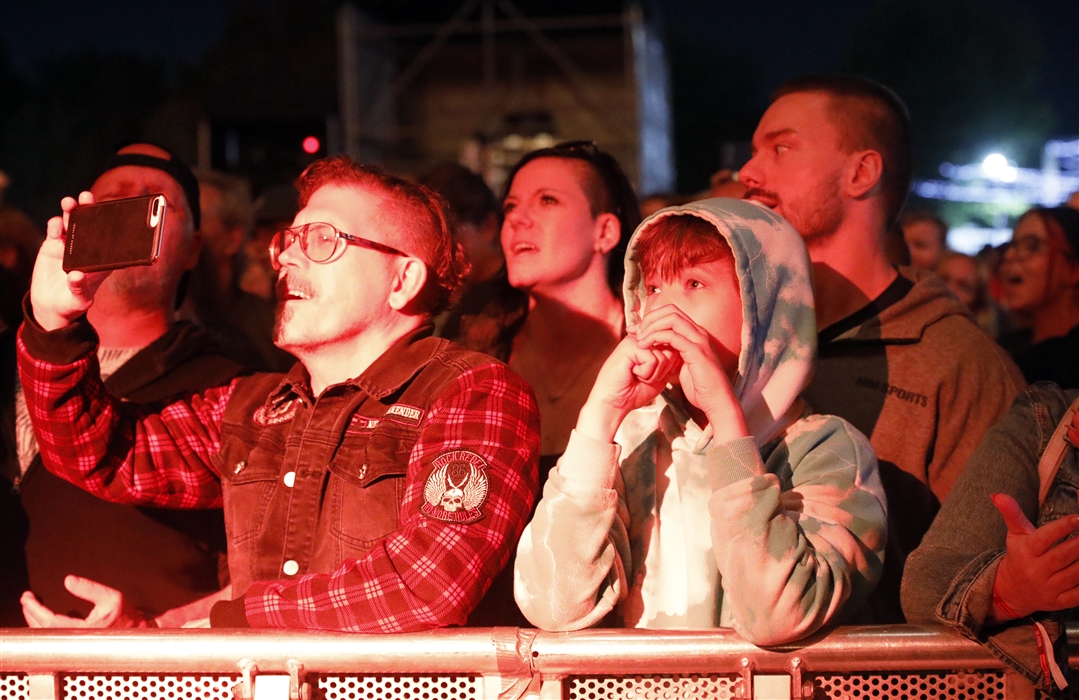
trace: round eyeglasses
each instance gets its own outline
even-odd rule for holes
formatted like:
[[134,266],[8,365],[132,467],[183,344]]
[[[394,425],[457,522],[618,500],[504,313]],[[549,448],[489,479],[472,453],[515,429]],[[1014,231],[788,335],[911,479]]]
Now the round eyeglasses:
[[1043,250],[1058,251],[1068,256],[1070,252],[1067,248],[1057,245],[1050,241],[1034,235],[1024,235],[1013,239],[999,246],[1002,258],[1010,257],[1020,261],[1028,259],[1040,254]]
[[409,257],[406,253],[384,244],[361,237],[348,234],[340,231],[330,224],[322,222],[313,222],[301,226],[284,229],[274,234],[270,244],[270,258],[273,270],[281,269],[280,255],[298,239],[300,244],[300,249],[309,260],[316,263],[326,263],[336,254],[340,241],[391,255]]

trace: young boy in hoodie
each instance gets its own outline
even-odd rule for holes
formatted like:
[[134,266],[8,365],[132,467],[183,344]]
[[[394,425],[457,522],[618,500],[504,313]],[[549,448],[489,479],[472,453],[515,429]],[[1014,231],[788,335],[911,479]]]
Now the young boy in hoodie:
[[604,364],[563,455],[546,484],[536,512],[520,540],[515,568],[515,597],[525,616],[543,630],[572,630],[594,625],[613,611],[626,627],[685,628],[732,627],[755,645],[773,645],[801,638],[857,609],[879,577],[886,540],[886,504],[874,454],[866,438],[844,419],[809,414],[799,395],[812,375],[816,333],[808,257],[799,235],[784,220],[762,206],[737,200],[713,199],[660,211],[636,229],[626,256],[625,303],[629,333]]

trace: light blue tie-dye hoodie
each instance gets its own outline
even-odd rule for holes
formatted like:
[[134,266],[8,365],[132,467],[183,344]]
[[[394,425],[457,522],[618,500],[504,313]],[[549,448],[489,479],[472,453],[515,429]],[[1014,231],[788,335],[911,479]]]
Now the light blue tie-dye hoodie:
[[752,436],[716,445],[710,428],[700,429],[672,390],[626,416],[611,445],[575,433],[545,487],[536,514],[521,537],[515,567],[515,597],[526,617],[542,629],[567,630],[593,626],[614,609],[624,626],[656,628],[732,627],[756,645],[776,644],[803,637],[860,606],[880,574],[886,538],[886,506],[875,457],[867,439],[848,423],[834,416],[805,416],[800,395],[812,373],[816,339],[809,261],[801,238],[785,221],[763,206],[737,200],[713,199],[660,211],[637,228],[627,254],[625,291],[627,326],[637,325],[644,286],[638,266],[631,261],[637,237],[658,220],[674,214],[690,214],[710,221],[731,245],[743,303],[742,347],[734,386]]

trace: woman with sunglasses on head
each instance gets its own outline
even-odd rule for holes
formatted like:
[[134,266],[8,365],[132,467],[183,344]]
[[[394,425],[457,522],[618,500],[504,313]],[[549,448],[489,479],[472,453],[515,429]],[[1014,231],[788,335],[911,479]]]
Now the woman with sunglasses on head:
[[625,333],[620,289],[623,272],[624,241],[640,221],[638,202],[632,188],[615,159],[589,142],[569,142],[527,153],[510,173],[503,203],[504,219],[501,236],[510,285],[528,294],[527,314],[508,341],[507,363],[534,388],[540,408],[542,441],[540,472],[541,483],[564,450],[580,410],[603,363]]
[[[624,242],[640,221],[639,206],[632,188],[615,159],[589,142],[569,142],[527,153],[510,172],[502,204],[504,213],[500,239],[506,266],[486,284],[488,294],[473,294],[460,304],[452,320],[443,329],[444,336],[466,347],[499,357],[532,386],[540,407],[542,439],[538,486],[541,493],[549,472],[565,448],[579,412],[604,361],[624,334],[620,284],[623,273]],[[511,559],[467,622],[471,626],[530,626],[513,600],[513,567]]]
[[1052,380],[1064,388],[1079,388],[1079,298],[1079,212],[1066,207],[1040,208],[1030,210],[1019,219],[1010,242],[1005,245],[999,273],[1002,287],[1002,305],[1010,312],[1029,323],[1029,344],[1012,353],[1028,382]]

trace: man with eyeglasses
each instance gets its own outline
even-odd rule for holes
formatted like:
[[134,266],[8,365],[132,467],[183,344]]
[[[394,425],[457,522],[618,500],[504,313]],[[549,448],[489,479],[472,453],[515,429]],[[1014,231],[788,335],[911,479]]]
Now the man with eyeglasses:
[[[468,269],[460,245],[447,222],[441,200],[429,190],[342,157],[313,163],[298,179],[301,209],[291,227],[274,236],[270,254],[279,279],[275,343],[301,360],[288,374],[261,374],[195,394],[161,408],[123,404],[104,392],[88,357],[96,340],[83,319],[101,276],[61,272],[64,220],[53,218],[36,266],[29,319],[20,332],[20,368],[48,467],[103,498],[182,508],[225,506],[231,584],[210,611],[210,625],[402,632],[463,623],[515,546],[534,499],[539,438],[537,407],[529,387],[501,363],[430,336],[430,318],[452,299]],[[118,625],[155,624],[134,618],[114,596],[103,595],[93,621]],[[44,627],[76,624],[24,600]],[[199,614],[201,610],[168,612],[156,622],[173,626]],[[65,199],[65,215],[76,204]]]
[[869,437],[877,456],[889,507],[889,541],[881,581],[870,600],[869,622],[903,622],[898,592],[905,557],[917,546],[984,433],[1005,413],[1024,381],[1013,363],[974,323],[945,285],[931,273],[890,264],[886,251],[887,236],[907,196],[911,179],[911,126],[905,105],[890,89],[864,78],[840,74],[797,78],[778,88],[753,137],[753,158],[740,170],[740,180],[749,188],[746,197],[772,208],[792,224],[805,242],[813,264],[818,334],[817,370],[803,397],[816,412],[841,416]]

